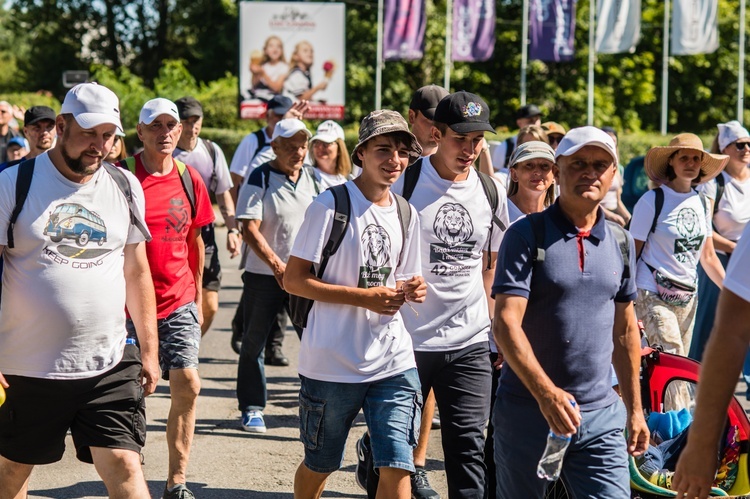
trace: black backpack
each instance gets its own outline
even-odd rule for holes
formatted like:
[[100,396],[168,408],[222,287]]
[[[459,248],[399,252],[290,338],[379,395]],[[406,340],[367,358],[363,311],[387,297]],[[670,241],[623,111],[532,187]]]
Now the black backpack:
[[[507,228],[496,214],[499,203],[499,194],[496,185],[490,176],[482,172],[475,170],[479,177],[483,190],[492,210],[492,223],[490,226],[488,241],[488,262],[487,269],[491,268],[491,251],[489,247],[491,245],[493,226],[496,225],[503,233]],[[423,158],[419,158],[415,163],[408,167],[404,173],[404,183],[402,196],[408,201],[411,197],[417,184],[421,171]]]
[[[35,166],[35,158],[19,163],[15,190],[16,196],[15,205],[11,214],[7,232],[8,248],[14,248],[13,228],[27,198],[29,192]],[[135,216],[133,208],[133,200],[131,186],[125,174],[118,168],[106,162],[102,162],[102,166],[109,174],[113,179],[128,203],[129,213],[131,224],[138,228],[145,237],[150,241],[150,234],[139,219]]]
[[[334,215],[330,235],[321,255],[321,259],[317,273],[313,264],[310,272],[322,279],[325,270],[329,259],[338,249],[349,224],[351,206],[351,202],[347,188],[345,184],[340,184],[329,188],[334,198]],[[307,319],[314,302],[314,300],[290,294],[290,314],[293,324],[303,330],[307,325]],[[407,232],[411,222],[411,209],[409,203],[401,196],[394,194],[397,206],[397,211],[402,233],[402,247],[397,267],[402,263]]]

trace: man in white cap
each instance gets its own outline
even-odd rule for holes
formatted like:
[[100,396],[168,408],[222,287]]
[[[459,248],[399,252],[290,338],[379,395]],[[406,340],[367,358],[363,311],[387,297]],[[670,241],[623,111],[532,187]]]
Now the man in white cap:
[[[177,107],[173,102],[163,98],[156,98],[145,103],[141,111],[137,128],[138,137],[145,146],[142,152],[122,162],[134,173],[142,185],[146,201],[146,222],[154,238],[146,247],[157,298],[157,321],[159,337],[159,361],[163,378],[170,383],[171,406],[167,423],[167,442],[169,450],[169,464],[164,499],[189,499],[195,497],[186,486],[186,471],[194,431],[197,399],[200,389],[200,378],[197,370],[202,318],[202,275],[204,267],[204,248],[201,232],[202,227],[213,222],[214,215],[206,187],[197,171],[173,158],[172,154],[180,138],[182,127]],[[133,323],[128,321],[129,334],[134,335]]]
[[263,356],[267,338],[280,311],[289,309],[289,296],[283,287],[283,277],[293,242],[303,220],[305,211],[319,192],[311,167],[303,167],[311,134],[300,120],[292,118],[279,121],[275,126],[271,142],[275,158],[251,171],[240,189],[237,206],[236,219],[242,222],[243,240],[251,250],[245,264],[243,296],[244,323],[237,377],[238,409],[242,412],[241,424],[242,430],[258,433],[267,431],[263,414],[267,399]]
[[[621,227],[606,221],[599,205],[616,174],[617,156],[614,142],[605,132],[593,127],[574,128],[561,140],[555,155],[555,175],[561,191],[558,200],[548,210],[527,216],[510,226],[501,245],[492,292],[495,302],[493,333],[504,361],[493,413],[497,493],[501,498],[542,498],[548,482],[537,476],[537,467],[549,433],[572,436],[561,471],[569,491],[576,497],[630,498],[627,454],[640,455],[648,448],[648,433],[641,406],[638,376],[640,357],[640,342],[633,302],[636,294],[634,242]],[[611,387],[610,364],[615,365],[622,401]]]
[[[0,183],[0,252],[7,262],[0,330],[0,384],[7,389],[7,401],[0,408],[0,497],[26,497],[27,482],[34,465],[58,462],[64,454],[66,433],[70,430],[79,460],[94,463],[112,498],[146,498],[150,495],[139,463],[146,425],[143,397],[154,392],[158,378],[157,341],[154,292],[144,245],[149,232],[143,228],[144,196],[139,182],[129,173],[101,168],[121,126],[118,97],[106,87],[87,82],[70,89],[54,122],[59,139],[54,148],[29,161],[1,172]],[[125,310],[126,304],[137,330],[140,351],[126,339]]]

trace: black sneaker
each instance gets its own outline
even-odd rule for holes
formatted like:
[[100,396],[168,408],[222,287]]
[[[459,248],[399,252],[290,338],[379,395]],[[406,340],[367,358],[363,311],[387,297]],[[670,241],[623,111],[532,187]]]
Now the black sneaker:
[[410,496],[414,499],[439,499],[440,497],[438,493],[433,489],[431,487],[427,477],[425,469],[421,467],[417,467],[415,472],[410,477],[412,491]]
[[280,347],[273,347],[273,349],[266,351],[265,356],[265,365],[278,366],[288,366],[290,363],[289,359],[282,352]]
[[185,484],[178,484],[173,490],[169,491],[166,486],[163,494],[162,499],[195,499],[194,494],[187,488]]
[[355,472],[356,481],[360,488],[367,491],[367,481],[369,464],[372,458],[369,433],[365,432],[361,438],[356,442],[357,462]]

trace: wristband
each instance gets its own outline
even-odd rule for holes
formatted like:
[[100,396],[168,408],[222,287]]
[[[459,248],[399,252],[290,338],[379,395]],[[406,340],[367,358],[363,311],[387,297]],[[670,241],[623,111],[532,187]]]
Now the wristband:
[[240,231],[236,228],[231,228],[233,229],[229,229],[228,233],[231,234],[235,234],[239,235],[240,233]]

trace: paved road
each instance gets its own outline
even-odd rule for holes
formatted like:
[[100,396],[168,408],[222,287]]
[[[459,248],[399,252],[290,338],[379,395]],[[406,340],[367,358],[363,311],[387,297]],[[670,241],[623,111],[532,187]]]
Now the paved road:
[[[205,337],[201,348],[200,369],[202,388],[198,404],[197,427],[188,473],[189,485],[199,499],[223,499],[238,498],[259,499],[292,498],[294,472],[303,456],[303,448],[299,440],[297,398],[299,384],[295,365],[300,343],[292,329],[287,332],[284,347],[285,354],[292,360],[292,367],[267,367],[269,404],[266,410],[268,433],[261,435],[253,435],[240,430],[235,391],[237,357],[229,346],[230,332],[229,326],[241,291],[240,271],[236,269],[237,263],[229,260],[226,251],[221,251],[224,276],[220,309],[212,328]],[[108,496],[93,467],[76,461],[72,442],[69,436],[65,456],[60,463],[35,468],[30,483],[30,498],[99,498]],[[169,401],[168,385],[162,380],[155,394],[147,398],[148,438],[144,453],[145,461],[144,470],[153,498],[161,497],[166,477],[167,459],[165,432]],[[361,415],[351,433],[342,470],[331,477],[324,497],[346,498],[365,496],[354,480],[355,451],[353,445],[365,429]],[[430,477],[439,492],[447,499],[447,489],[444,478],[439,434],[435,433],[431,441],[428,466]],[[219,229],[217,239],[225,241],[225,229]]]

